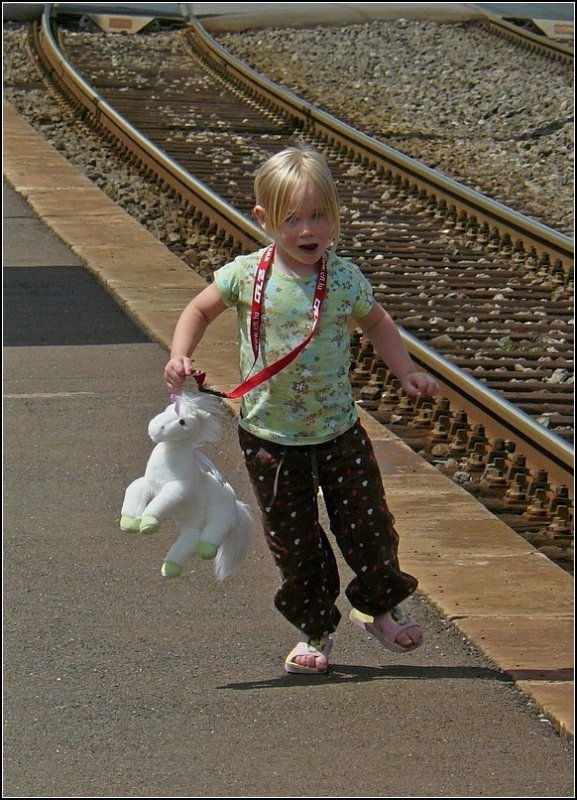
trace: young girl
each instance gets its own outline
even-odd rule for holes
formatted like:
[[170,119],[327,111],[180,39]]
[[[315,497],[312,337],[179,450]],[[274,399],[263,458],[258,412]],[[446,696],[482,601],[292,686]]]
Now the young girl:
[[229,306],[237,308],[240,342],[240,371],[247,383],[238,391],[244,393],[239,424],[239,438],[251,482],[258,500],[265,537],[282,577],[275,599],[276,607],[299,632],[298,642],[284,662],[287,673],[326,673],[333,632],[342,618],[335,604],[340,588],[336,560],[327,536],[319,523],[317,499],[320,487],[336,542],[355,577],[345,590],[352,607],[349,618],[395,652],[414,650],[422,641],[421,627],[403,613],[398,604],[416,590],[418,580],[400,570],[397,554],[398,537],[385,498],[379,469],[370,442],[358,418],[348,377],[350,365],[350,317],[372,343],[375,350],[400,380],[405,391],[413,396],[434,394],[438,388],[433,378],[416,369],[389,314],[373,300],[371,287],[357,266],[334,253],[339,235],[339,202],[334,181],[322,156],[313,150],[289,148],[268,159],[256,174],[254,216],[274,242],[269,248],[239,257],[214,273],[214,282],[188,304],[177,323],[165,375],[168,388],[178,390],[193,372],[191,356],[209,324]]

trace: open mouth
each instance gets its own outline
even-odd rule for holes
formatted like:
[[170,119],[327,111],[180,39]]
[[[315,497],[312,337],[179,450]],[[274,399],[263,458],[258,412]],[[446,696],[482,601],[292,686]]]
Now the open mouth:
[[311,244],[304,244],[299,246],[299,249],[303,250],[307,252],[312,252],[316,251],[318,245],[315,243]]

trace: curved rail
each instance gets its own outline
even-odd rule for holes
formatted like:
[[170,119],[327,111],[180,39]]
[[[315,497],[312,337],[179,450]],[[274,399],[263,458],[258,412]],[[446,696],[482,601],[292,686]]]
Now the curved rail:
[[512,431],[529,446],[546,455],[548,459],[554,460],[564,469],[573,465],[573,447],[559,437],[550,433],[525,413],[491,391],[483,385],[429,348],[406,331],[403,331],[403,337],[414,358],[422,364],[446,386],[452,386],[456,388],[460,396],[474,398],[476,405],[482,404],[484,411],[506,429]]
[[54,4],[46,4],[42,20],[43,51],[49,59],[50,68],[74,96],[100,124],[126,145],[144,161],[152,166],[162,180],[180,195],[182,199],[209,216],[211,222],[216,222],[244,247],[252,247],[255,242],[269,243],[262,230],[188,172],[134,128],[107,103],[78,73],[68,62],[62,53],[52,32],[51,21]]
[[560,261],[566,269],[572,268],[574,256],[574,243],[572,239],[497,202],[445,176],[373,138],[360,132],[279,86],[230,54],[211,37],[194,17],[190,15],[189,22],[197,40],[225,73],[228,80],[237,78],[249,92],[256,84],[272,103],[282,110],[295,116],[322,136],[328,136],[356,152],[366,161],[372,162],[376,168],[397,171],[404,181],[411,183],[417,190],[442,202],[452,204],[456,213],[465,212],[470,222],[481,223],[498,230],[501,237],[508,236],[516,243],[520,242],[526,251],[536,251],[541,259],[549,263]]
[[[74,96],[102,125],[159,172],[161,179],[174,189],[183,199],[198,208],[244,246],[252,247],[267,240],[262,230],[186,171],[137,131],[97,94],[67,62],[60,50],[51,30],[51,8],[49,3],[44,12],[42,28],[43,43],[48,55],[50,67]],[[499,422],[534,449],[559,466],[561,473],[572,472],[573,450],[566,442],[534,421],[402,329],[402,335],[413,357],[436,375],[444,386],[451,387],[461,396],[471,398],[484,409],[486,415]],[[406,167],[409,174],[420,177],[432,189],[439,177],[434,171],[343,124],[260,76],[240,62],[229,64],[229,60],[236,61],[200,29],[193,19],[190,24],[215,48],[227,71],[233,67],[243,73],[243,87],[250,76],[256,76],[261,87],[293,114],[297,113],[309,124],[322,125],[322,135],[327,137],[327,131],[356,147],[367,146],[362,152],[368,160],[379,157]],[[457,197],[471,196],[481,206],[489,208],[495,217],[500,209],[520,225],[526,222],[539,239],[571,253],[570,240],[547,227],[531,221],[476,193],[459,186],[456,182],[443,178],[442,183]]]
[[560,43],[542,36],[537,35],[516,25],[512,24],[497,16],[491,15],[487,15],[484,20],[491,30],[497,32],[501,35],[512,40],[517,44],[521,43],[526,46],[551,58],[572,65],[574,62],[574,51],[569,47]]

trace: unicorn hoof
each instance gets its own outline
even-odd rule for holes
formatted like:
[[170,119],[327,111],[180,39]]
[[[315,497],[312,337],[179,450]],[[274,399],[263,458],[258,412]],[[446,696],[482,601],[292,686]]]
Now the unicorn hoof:
[[153,516],[144,516],[141,521],[139,529],[142,534],[146,535],[150,535],[156,533],[160,529],[161,523],[159,519]]
[[140,529],[141,520],[125,515],[121,515],[120,526],[121,530],[131,533],[138,533]]
[[198,543],[196,550],[196,554],[199,558],[207,560],[211,560],[215,558],[218,551],[218,547],[211,543],[202,541]]
[[165,561],[161,569],[161,573],[163,577],[170,578],[175,578],[181,575],[182,570],[182,566],[175,562],[169,561]]

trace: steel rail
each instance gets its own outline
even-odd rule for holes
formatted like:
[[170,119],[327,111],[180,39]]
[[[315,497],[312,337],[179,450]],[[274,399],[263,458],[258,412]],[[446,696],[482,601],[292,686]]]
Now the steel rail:
[[540,36],[509,22],[497,16],[489,14],[483,18],[484,23],[492,30],[507,38],[511,39],[517,43],[521,43],[534,50],[567,64],[573,65],[574,61],[574,52],[570,47],[559,42]]
[[[386,159],[432,187],[442,185],[444,192],[466,203],[468,207],[480,210],[494,221],[505,219],[512,230],[526,235],[528,230],[532,245],[538,242],[552,246],[555,251],[573,259],[573,240],[500,204],[437,173],[433,170],[339,121],[261,75],[222,48],[192,16],[190,20],[194,30],[211,51],[224,60],[226,64],[263,88],[273,99],[278,100],[292,113],[298,113],[306,123],[314,120],[340,137]],[[527,415],[440,356],[402,328],[401,334],[413,357],[432,371],[446,384],[456,387],[462,394],[475,398],[475,402],[481,404],[489,415],[500,423],[504,423],[524,441],[532,445],[563,468],[571,471],[573,466],[573,448],[560,437],[544,428]]]
[[456,388],[460,395],[471,398],[477,406],[481,404],[484,412],[509,430],[514,432],[521,440],[553,461],[565,471],[573,466],[573,447],[560,437],[550,432],[521,410],[497,395],[481,383],[462,371],[451,362],[442,357],[407,331],[403,330],[402,335],[416,361],[420,362],[446,385]]
[[[145,137],[141,135],[94,91],[67,61],[53,35],[51,27],[51,4],[46,5],[42,26],[44,38],[43,44],[49,48],[52,67],[58,76],[69,87],[84,106],[109,130],[129,146],[134,146],[161,167],[161,177],[174,187],[180,196],[196,205],[200,203],[228,231],[233,227],[239,232],[239,236],[252,247],[257,243],[268,242],[262,230],[181,167]],[[448,361],[433,351],[402,328],[401,335],[413,357],[441,379],[445,385],[455,387],[458,392],[474,400],[489,416],[505,424],[520,438],[534,447],[567,472],[572,472],[573,449],[562,439],[542,426]],[[325,117],[338,127],[342,123],[315,109],[315,115]],[[263,81],[279,90],[273,83],[258,75],[260,85]],[[414,162],[401,154],[396,154],[403,160]],[[432,180],[435,171],[426,169]],[[361,134],[361,139],[370,139]],[[346,126],[351,133],[356,133]]]
[[86,82],[66,59],[53,35],[51,22],[54,12],[58,13],[58,4],[47,3],[42,18],[43,49],[49,59],[51,68],[56,75],[99,123],[154,168],[155,172],[187,202],[204,213],[238,241],[242,247],[253,247],[255,242],[268,244],[269,240],[261,228],[245,217],[207,186],[193,176],[126,121]]
[[272,103],[300,119],[308,127],[316,128],[322,137],[328,134],[343,145],[357,152],[366,160],[372,161],[377,168],[397,170],[405,180],[409,180],[418,189],[426,192],[428,196],[442,197],[455,205],[456,212],[464,211],[469,218],[475,217],[477,222],[484,223],[497,229],[502,235],[508,234],[514,242],[519,240],[527,251],[534,250],[551,263],[559,259],[566,269],[572,268],[574,257],[574,243],[572,239],[545,225],[529,218],[463,185],[342,122],[260,74],[228,52],[207,32],[189,10],[189,23],[197,39],[226,73],[229,79],[237,77],[250,91],[256,83]]

